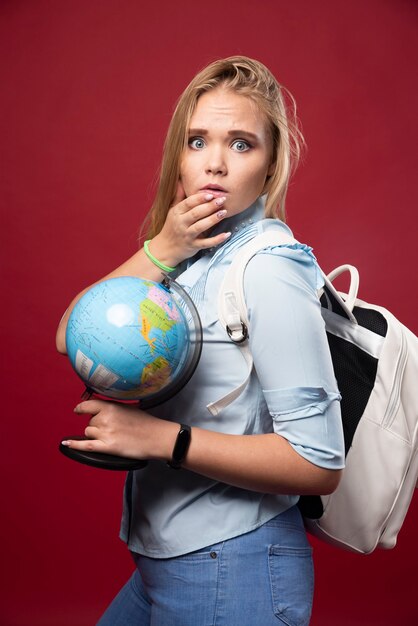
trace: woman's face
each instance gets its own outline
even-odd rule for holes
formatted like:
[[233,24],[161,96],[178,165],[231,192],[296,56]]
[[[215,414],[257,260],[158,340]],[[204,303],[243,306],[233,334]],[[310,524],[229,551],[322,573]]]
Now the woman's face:
[[268,175],[272,174],[274,167],[272,161],[272,141],[265,118],[257,105],[248,98],[226,89],[218,87],[203,94],[198,101],[190,122],[188,145],[181,160],[180,169],[180,178],[187,197],[200,191],[206,191],[218,197],[226,196],[224,207],[227,211],[227,216],[232,216],[246,209],[261,195]]

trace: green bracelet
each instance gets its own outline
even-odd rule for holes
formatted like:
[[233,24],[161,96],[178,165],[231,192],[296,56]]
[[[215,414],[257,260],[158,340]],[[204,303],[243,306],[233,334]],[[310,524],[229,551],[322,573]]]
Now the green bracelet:
[[173,271],[177,268],[168,266],[162,263],[150,252],[149,248],[149,244],[151,240],[148,240],[144,242],[144,251],[146,255],[154,265],[155,265],[163,271],[168,272],[168,273]]

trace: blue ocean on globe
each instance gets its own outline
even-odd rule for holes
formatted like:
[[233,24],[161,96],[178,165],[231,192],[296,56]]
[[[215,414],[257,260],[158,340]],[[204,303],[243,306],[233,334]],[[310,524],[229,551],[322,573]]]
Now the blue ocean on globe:
[[139,400],[161,392],[180,376],[189,348],[189,328],[183,311],[171,294],[162,284],[133,277],[117,277],[99,283],[88,290],[75,305],[68,322],[66,334],[67,351],[72,366],[89,389],[109,397],[122,400]]

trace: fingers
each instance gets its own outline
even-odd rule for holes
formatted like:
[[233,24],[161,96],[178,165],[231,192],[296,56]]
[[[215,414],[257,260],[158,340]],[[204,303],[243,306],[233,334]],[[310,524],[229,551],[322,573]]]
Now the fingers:
[[[122,405],[112,402],[103,401],[94,399],[80,403],[75,409],[77,413],[91,415],[89,422],[84,431],[85,438],[74,437],[66,439],[60,444],[74,450],[96,452],[133,458],[139,458],[148,453],[144,446],[144,442],[148,439],[142,436],[144,431],[144,423],[150,427],[149,421],[153,425],[161,420],[152,417],[132,406]],[[143,419],[138,419],[139,414]]]
[[110,403],[105,401],[96,399],[88,400],[80,403],[74,408],[74,412],[78,414],[96,415],[98,413],[105,407]]
[[208,215],[203,215],[199,208],[197,208],[190,211],[190,223],[187,227],[188,231],[195,237],[199,237],[203,234],[210,230],[228,216],[227,211],[223,209],[218,210]]
[[216,198],[211,201],[206,200],[202,203],[202,198],[194,196],[189,198],[182,204],[189,209],[181,215],[185,230],[194,238],[198,238],[202,233],[211,229],[228,216],[228,211],[222,207],[226,198]]
[[225,232],[213,237],[208,238],[204,238],[198,239],[199,247],[201,249],[205,249],[215,247],[219,245],[225,241],[231,236],[232,232]]
[[[170,208],[163,228],[153,240],[154,254],[159,258],[164,258],[165,263],[174,267],[182,261],[195,255],[199,250],[216,246],[225,241],[231,235],[227,231],[210,238],[209,233],[224,219],[228,216],[228,212],[224,207],[225,197],[208,192],[199,192],[184,199]],[[184,191],[180,182],[176,198],[179,198]]]
[[220,209],[223,205],[225,201],[225,197],[215,197],[213,194],[205,192],[200,192],[186,198],[176,206],[176,212],[181,215],[187,215],[191,221],[196,221],[194,213],[190,214],[192,210],[199,209],[201,218]]
[[[82,438],[69,439],[61,442],[64,446],[82,451],[107,452],[109,443],[103,439],[104,432],[103,428],[107,420],[99,415],[102,410],[106,408],[110,408],[111,403],[106,401],[91,399],[80,403],[74,408],[74,412],[81,415],[87,415],[92,416],[87,427],[85,428],[84,433],[86,439]],[[103,416],[107,415],[104,412]]]
[[102,441],[97,439],[89,439],[72,439],[61,441],[62,445],[76,450],[85,451],[95,452],[106,453],[109,447]]

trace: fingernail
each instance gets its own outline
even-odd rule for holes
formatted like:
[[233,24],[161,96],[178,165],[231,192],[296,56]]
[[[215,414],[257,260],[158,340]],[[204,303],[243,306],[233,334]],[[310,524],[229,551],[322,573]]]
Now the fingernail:
[[228,212],[224,209],[225,210],[221,210],[217,212],[217,217],[220,219],[222,219],[227,213]]
[[74,408],[74,412],[77,413],[79,408],[79,405],[78,405]]
[[215,204],[218,206],[222,206],[224,203],[226,199],[226,197],[220,197],[215,200]]
[[227,232],[225,233],[224,234],[224,238],[225,240],[230,237],[232,233],[231,232]]
[[212,194],[206,194],[204,198],[205,200],[209,201],[213,199],[214,197],[214,195]]
[[70,446],[70,441],[66,440],[65,440],[60,443],[64,446],[68,446],[66,447]]

